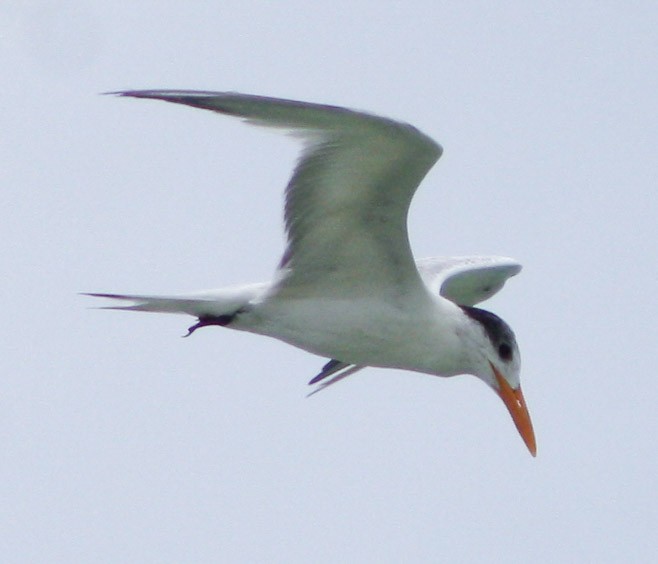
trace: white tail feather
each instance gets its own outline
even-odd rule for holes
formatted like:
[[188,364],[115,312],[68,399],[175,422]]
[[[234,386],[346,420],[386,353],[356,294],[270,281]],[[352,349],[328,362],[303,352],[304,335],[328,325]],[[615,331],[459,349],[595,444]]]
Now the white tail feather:
[[147,312],[186,314],[196,317],[202,317],[230,315],[249,304],[259,300],[265,293],[271,284],[265,283],[229,287],[221,289],[190,294],[167,296],[137,295],[102,293],[89,293],[85,295],[123,301],[134,302],[128,305],[105,306],[100,309],[110,309]]

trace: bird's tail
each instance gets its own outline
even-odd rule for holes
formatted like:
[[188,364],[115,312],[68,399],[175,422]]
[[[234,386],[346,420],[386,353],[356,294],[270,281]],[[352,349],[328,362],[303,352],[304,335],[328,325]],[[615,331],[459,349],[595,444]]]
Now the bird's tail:
[[124,302],[132,302],[125,305],[102,306],[101,309],[110,309],[130,311],[187,314],[201,319],[208,318],[219,318],[225,316],[233,316],[235,313],[261,298],[270,286],[267,282],[256,284],[229,287],[221,289],[187,294],[164,296],[106,293],[87,293],[83,295],[109,299]]

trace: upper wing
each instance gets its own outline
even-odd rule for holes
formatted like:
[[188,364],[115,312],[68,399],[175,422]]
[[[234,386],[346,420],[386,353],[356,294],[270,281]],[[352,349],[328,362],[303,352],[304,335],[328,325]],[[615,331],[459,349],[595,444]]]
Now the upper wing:
[[467,257],[435,258],[429,258],[418,260],[417,265],[423,279],[432,292],[439,294],[459,305],[471,306],[488,299],[500,290],[508,278],[519,273],[522,267],[519,263],[510,258],[493,256],[488,257],[476,256]]
[[338,107],[232,93],[185,91],[131,91],[119,93],[125,96],[159,99],[241,117],[252,123],[291,130],[305,141],[304,151],[286,190],[285,221],[289,241],[282,260],[276,296],[291,292],[296,296],[381,296],[390,299],[409,295],[423,286],[409,246],[406,221],[409,205],[418,185],[442,153],[441,147],[412,126],[375,116]]

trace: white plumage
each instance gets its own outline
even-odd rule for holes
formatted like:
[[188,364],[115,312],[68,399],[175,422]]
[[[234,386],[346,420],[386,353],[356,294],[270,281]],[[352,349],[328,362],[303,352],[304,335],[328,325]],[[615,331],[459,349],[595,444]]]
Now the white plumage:
[[519,383],[520,358],[514,335],[501,318],[473,306],[500,290],[508,278],[522,269],[514,260],[500,257],[461,257],[414,260],[407,235],[407,212],[418,185],[442,153],[442,147],[410,125],[343,108],[231,93],[156,90],[121,92],[123,96],[158,99],[240,117],[254,124],[285,129],[304,140],[304,150],[286,190],[285,219],[288,244],[273,281],[177,296],[145,296],[125,294],[96,294],[92,295],[133,302],[114,309],[187,314],[199,318],[188,334],[205,325],[219,325],[274,337],[315,354],[333,359],[311,383],[321,382],[319,390],[366,366],[401,368],[441,376],[467,373],[479,377],[501,396],[531,453],[536,451],[533,430]]

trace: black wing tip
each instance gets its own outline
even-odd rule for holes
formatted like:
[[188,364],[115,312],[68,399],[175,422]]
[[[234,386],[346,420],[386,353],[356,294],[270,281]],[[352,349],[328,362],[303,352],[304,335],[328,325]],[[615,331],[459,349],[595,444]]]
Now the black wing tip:
[[243,98],[256,97],[228,92],[205,91],[199,90],[189,90],[160,89],[156,90],[135,90],[117,91],[102,93],[102,95],[108,95],[120,97],[128,97],[140,99],[147,99],[156,100],[185,105],[196,108],[210,110],[229,115],[241,116],[242,114],[239,112],[223,106],[219,101],[226,96],[239,96]]
[[115,91],[100,92],[100,95],[105,96],[128,97],[146,97],[145,94],[147,93],[151,93],[157,92],[154,90],[119,90]]
[[105,95],[121,97],[164,99],[174,98],[179,99],[183,98],[194,99],[212,97],[224,94],[235,94],[230,92],[223,92],[199,90],[179,89],[171,89],[164,88],[160,89],[137,89],[110,91],[99,93]]
[[143,98],[155,98],[162,97],[166,92],[172,93],[178,91],[170,90],[120,90],[116,91],[101,92],[101,95],[106,96],[126,97]]

